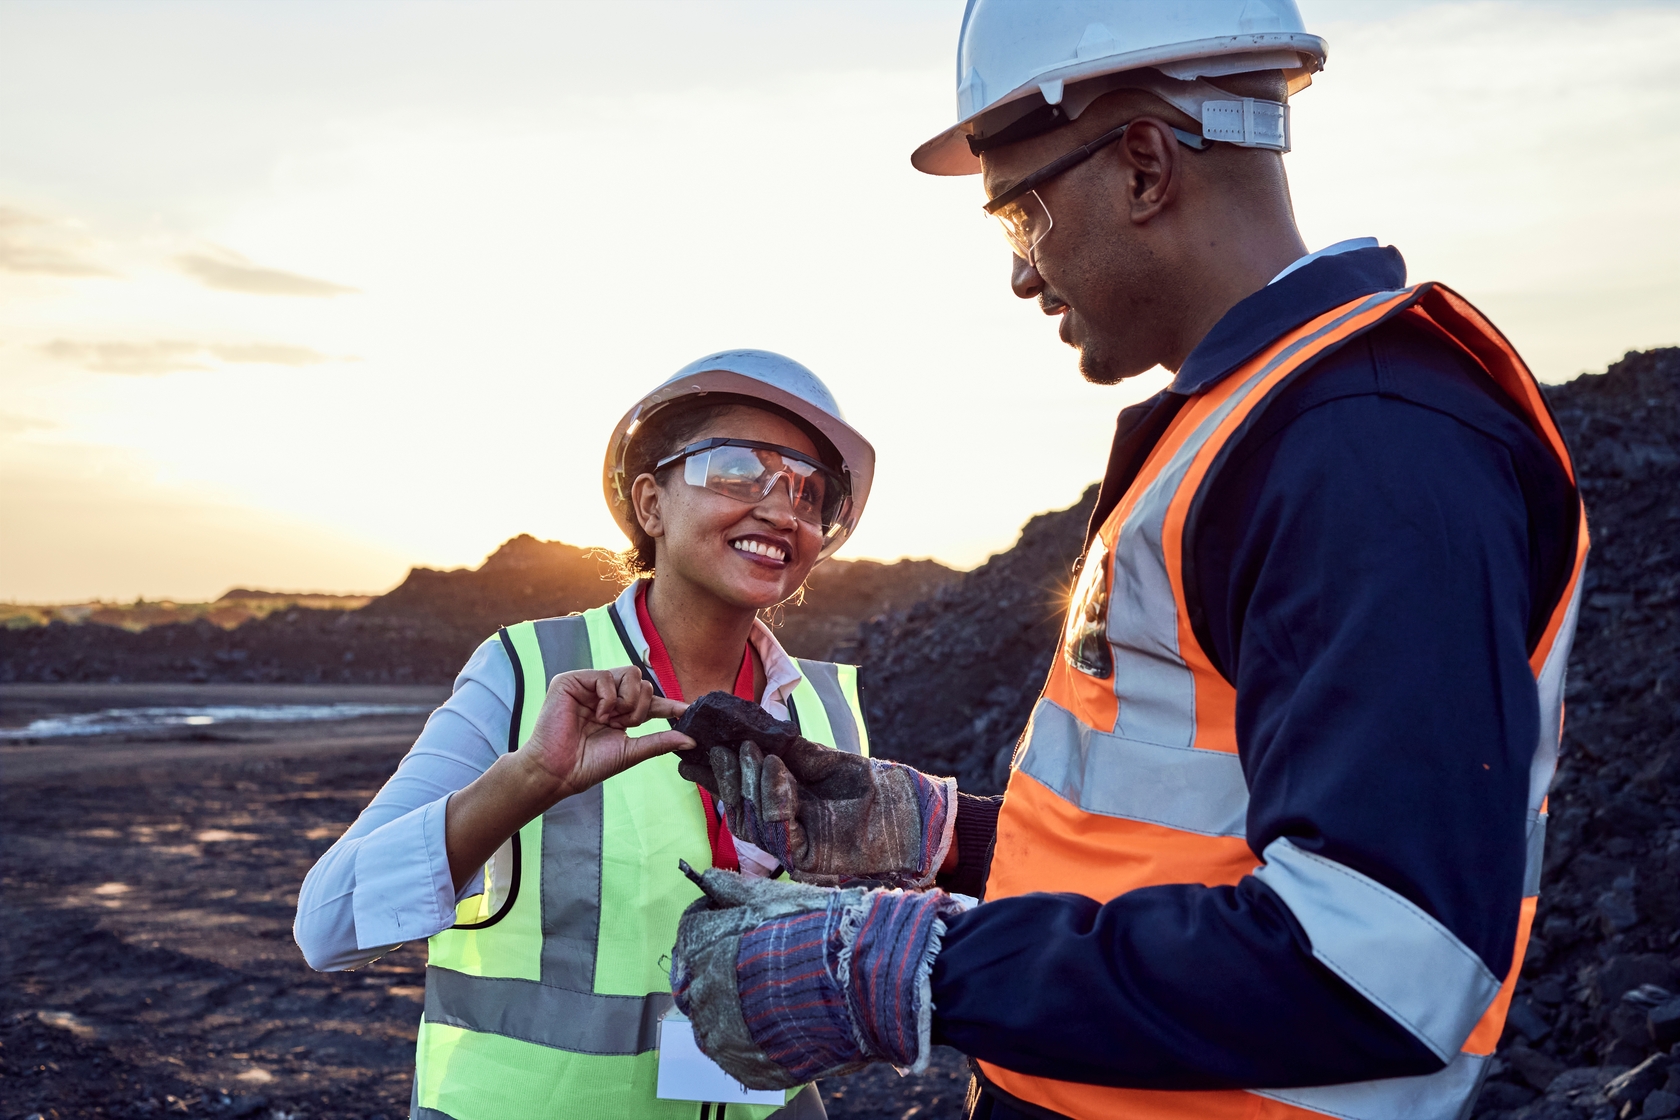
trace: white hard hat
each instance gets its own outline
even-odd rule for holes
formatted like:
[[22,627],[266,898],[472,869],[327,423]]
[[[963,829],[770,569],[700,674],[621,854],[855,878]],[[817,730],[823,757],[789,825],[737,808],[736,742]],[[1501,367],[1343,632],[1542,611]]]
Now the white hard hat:
[[957,62],[958,122],[919,147],[910,158],[916,169],[941,176],[979,173],[978,152],[988,137],[1005,144],[1074,119],[1099,95],[1120,88],[1146,89],[1201,122],[1204,138],[1281,151],[1289,150],[1287,105],[1266,100],[1236,97],[1201,79],[1262,70],[1282,70],[1292,93],[1306,86],[1325,61],[1328,44],[1307,32],[1293,0],[969,0],[960,32]]
[[871,487],[875,456],[873,445],[845,420],[838,403],[828,387],[807,367],[785,356],[764,350],[743,349],[718,352],[692,362],[639,400],[618,423],[611,436],[605,458],[603,484],[607,501],[620,528],[633,540],[636,524],[628,502],[633,479],[627,476],[626,460],[633,436],[650,415],[677,399],[711,393],[722,393],[754,398],[782,408],[810,424],[831,443],[841,459],[839,467],[850,483],[851,501],[835,533],[828,538],[818,558],[825,558],[839,548],[856,527]]

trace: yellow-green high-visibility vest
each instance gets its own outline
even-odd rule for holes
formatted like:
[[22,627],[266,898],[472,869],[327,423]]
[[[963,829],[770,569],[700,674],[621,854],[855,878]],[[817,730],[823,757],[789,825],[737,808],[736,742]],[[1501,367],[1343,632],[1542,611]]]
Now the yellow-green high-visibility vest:
[[[648,760],[556,805],[524,826],[485,867],[486,890],[459,903],[456,926],[431,937],[417,1053],[414,1120],[520,1120],[539,1116],[575,1120],[699,1120],[702,1104],[656,1099],[659,1018],[672,1005],[667,968],[680,914],[699,891],[677,868],[679,857],[699,869],[710,865],[710,849],[700,798],[669,755]],[[639,662],[611,604],[578,615],[520,623],[498,633],[513,666],[516,686],[508,749],[514,750],[530,736],[552,676],[580,668],[610,669]],[[856,667],[799,659],[803,679],[788,702],[805,738],[867,756],[868,743],[857,690]],[[729,1120],[763,1120],[778,1107],[730,1104]],[[656,719],[635,730],[647,735],[669,727]]]

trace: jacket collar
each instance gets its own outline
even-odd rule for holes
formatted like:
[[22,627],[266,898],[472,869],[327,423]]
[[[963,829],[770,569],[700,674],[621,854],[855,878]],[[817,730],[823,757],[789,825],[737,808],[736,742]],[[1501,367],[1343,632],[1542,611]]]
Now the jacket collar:
[[1405,287],[1407,269],[1399,251],[1391,247],[1361,249],[1323,256],[1302,265],[1236,304],[1219,320],[1186,359],[1170,387],[1171,392],[1188,396],[1213,386],[1285,333],[1340,305],[1372,293]]
[[[749,638],[765,670],[766,680],[761,706],[776,719],[788,719],[787,699],[804,678],[796,660],[788,654],[762,619],[755,619]],[[641,581],[636,579],[626,588],[612,605],[635,655],[645,664],[649,656],[649,643],[639,623],[635,604]]]

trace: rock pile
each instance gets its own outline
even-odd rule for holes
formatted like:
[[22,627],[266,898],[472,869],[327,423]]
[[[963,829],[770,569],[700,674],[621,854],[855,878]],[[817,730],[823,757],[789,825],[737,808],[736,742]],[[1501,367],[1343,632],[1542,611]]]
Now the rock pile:
[[1026,523],[1016,544],[909,610],[865,623],[860,631],[855,657],[863,667],[863,698],[874,751],[883,756],[907,761],[933,772],[956,775],[963,790],[978,793],[1002,792],[1011,752],[1041,688],[1061,628],[1074,565],[1082,551],[1086,525],[1095,506],[1097,489],[1093,484],[1073,507],[1035,516]]
[[1483,1116],[1510,1110],[1510,1117],[1680,1117],[1680,788],[1680,348],[1631,353],[1602,375],[1583,376],[1549,391],[1550,403],[1575,457],[1593,539],[1584,588],[1585,599],[1569,669],[1565,747],[1551,797],[1551,823],[1539,911],[1496,1074],[1478,1107]]
[[[1680,1028],[1680,348],[1631,353],[1602,373],[1548,389],[1550,404],[1574,453],[1594,538],[1567,689],[1568,719],[1563,758],[1551,798],[1551,831],[1538,917],[1494,1072],[1478,1106],[1478,1115],[1510,1119],[1680,1117]],[[952,775],[971,792],[997,792],[1056,645],[1061,605],[1095,494],[1089,491],[1079,505],[1029,521],[1018,544],[922,605],[864,626],[858,652],[866,671],[865,704],[877,753]]]

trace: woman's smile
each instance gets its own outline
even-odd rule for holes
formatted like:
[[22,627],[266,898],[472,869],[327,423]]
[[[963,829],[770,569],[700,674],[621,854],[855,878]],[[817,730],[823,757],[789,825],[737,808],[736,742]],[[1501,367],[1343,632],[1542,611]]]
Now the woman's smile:
[[752,534],[735,538],[729,542],[730,547],[752,563],[769,567],[779,570],[787,566],[789,557],[793,550],[790,544],[778,541],[763,534]]

